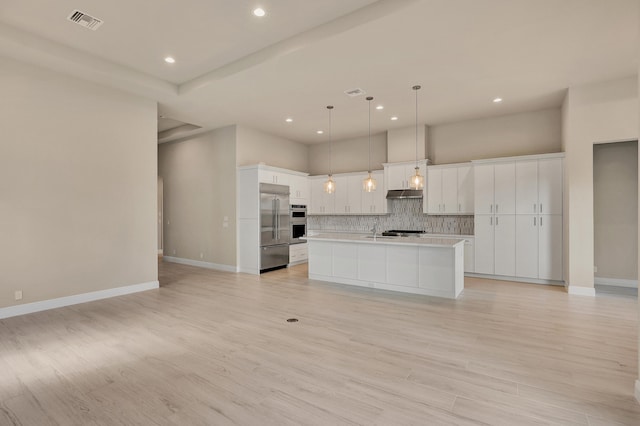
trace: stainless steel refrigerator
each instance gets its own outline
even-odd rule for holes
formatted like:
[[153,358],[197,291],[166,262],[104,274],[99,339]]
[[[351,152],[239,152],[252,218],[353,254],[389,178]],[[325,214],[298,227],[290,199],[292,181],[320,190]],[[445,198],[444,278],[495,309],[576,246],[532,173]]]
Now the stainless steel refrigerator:
[[286,266],[289,262],[290,225],[289,206],[289,186],[272,184],[260,183],[260,231],[261,235],[260,244],[260,272],[279,267]]

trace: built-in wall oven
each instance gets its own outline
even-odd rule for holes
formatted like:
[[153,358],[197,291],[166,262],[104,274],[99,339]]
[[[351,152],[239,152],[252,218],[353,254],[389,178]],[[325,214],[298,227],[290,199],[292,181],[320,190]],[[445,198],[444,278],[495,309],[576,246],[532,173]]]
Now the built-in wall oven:
[[290,210],[291,244],[304,243],[305,241],[299,238],[306,236],[307,217],[307,209],[306,205],[291,205]]

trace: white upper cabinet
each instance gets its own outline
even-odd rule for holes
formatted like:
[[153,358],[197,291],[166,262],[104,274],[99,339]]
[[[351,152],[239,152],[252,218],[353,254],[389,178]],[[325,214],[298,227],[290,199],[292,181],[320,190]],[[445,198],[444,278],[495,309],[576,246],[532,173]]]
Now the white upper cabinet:
[[[387,212],[387,206],[384,179],[384,171],[373,171],[372,174],[373,178],[377,180],[377,189],[371,193],[362,191],[362,203],[361,212],[364,214],[383,214]],[[360,182],[360,188],[362,188],[362,182]]]
[[515,162],[507,162],[505,163],[497,163],[494,167],[494,214],[515,214]]
[[[387,190],[410,189],[409,185],[411,176],[415,174],[416,162],[405,162],[401,163],[384,163],[385,181],[385,189]],[[426,160],[421,160],[417,162],[420,169],[420,172],[423,177],[427,174]]]
[[516,214],[562,214],[562,158],[552,158],[550,159],[545,159],[522,161],[516,161],[516,187],[517,195]]
[[324,184],[328,177],[326,176],[314,176],[309,178],[311,195],[310,198],[310,203],[308,207],[308,213],[320,215],[327,214],[334,214],[335,197],[335,193],[331,194],[327,194],[324,190]]
[[322,215],[330,214],[341,215],[370,214],[386,214],[386,193],[384,189],[384,171],[373,171],[372,176],[377,182],[377,189],[369,194],[363,190],[363,181],[367,176],[367,172],[338,174],[332,176],[337,188],[333,194],[325,194],[324,185],[327,179],[327,175],[310,177],[311,197],[311,202],[308,209],[309,214]]
[[445,166],[429,166],[427,174],[427,193],[426,212],[429,214],[473,214],[473,195],[474,191],[473,182],[473,178],[471,166],[465,165],[447,165]]
[[290,170],[282,169],[264,165],[258,165],[258,178],[260,183],[267,183],[290,186],[290,203],[306,205],[310,203],[310,196],[309,183],[307,175],[303,173]]
[[300,176],[291,175],[289,178],[290,194],[290,198],[291,204],[299,204],[306,205],[309,203],[310,197],[309,182],[308,177],[304,176]]
[[474,211],[474,177],[473,168],[469,165],[467,166],[461,166],[457,168],[458,199],[458,213],[471,215]]
[[474,166],[474,210],[475,214],[493,214],[494,202],[494,164],[478,164]]

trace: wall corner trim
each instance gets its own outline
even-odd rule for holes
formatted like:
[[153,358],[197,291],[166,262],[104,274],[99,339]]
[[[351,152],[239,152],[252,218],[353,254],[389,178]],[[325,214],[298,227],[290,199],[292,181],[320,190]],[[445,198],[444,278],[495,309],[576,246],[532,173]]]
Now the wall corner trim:
[[568,285],[568,293],[574,295],[588,296],[595,297],[595,288],[593,287],[585,287],[572,285]]
[[69,296],[30,303],[0,308],[0,319],[23,315],[83,303],[125,295],[159,288],[159,281],[151,281],[144,283],[131,285]]
[[228,272],[237,272],[236,266],[219,264],[182,258],[167,256],[163,256],[163,260],[168,262],[175,263],[192,266],[200,267],[208,269],[218,270]]

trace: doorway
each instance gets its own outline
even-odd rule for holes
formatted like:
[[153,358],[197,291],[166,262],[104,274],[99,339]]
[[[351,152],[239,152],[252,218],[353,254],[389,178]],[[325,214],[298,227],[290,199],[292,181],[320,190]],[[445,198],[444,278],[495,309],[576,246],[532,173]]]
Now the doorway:
[[157,219],[158,251],[158,255],[161,256],[163,255],[163,179],[160,177],[158,177],[157,184]]
[[633,294],[637,295],[638,278],[638,141],[633,141],[594,144],[593,149],[594,209],[594,281],[597,293]]

